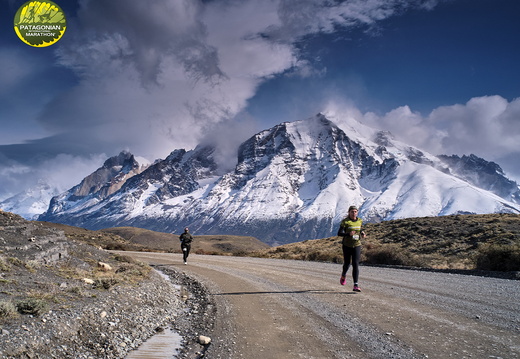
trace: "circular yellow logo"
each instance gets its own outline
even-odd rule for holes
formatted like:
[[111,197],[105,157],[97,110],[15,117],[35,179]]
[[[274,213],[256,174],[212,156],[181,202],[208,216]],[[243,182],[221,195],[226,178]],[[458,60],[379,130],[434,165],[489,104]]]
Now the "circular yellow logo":
[[35,47],[44,47],[52,45],[61,39],[66,29],[66,20],[65,15],[61,8],[52,1],[28,1],[18,9],[14,19],[14,29],[19,38],[28,45]]

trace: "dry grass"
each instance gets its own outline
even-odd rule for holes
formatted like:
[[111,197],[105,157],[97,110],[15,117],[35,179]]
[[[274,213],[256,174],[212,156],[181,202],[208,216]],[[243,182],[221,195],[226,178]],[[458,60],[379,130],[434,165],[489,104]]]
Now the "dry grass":
[[99,248],[111,250],[117,250],[140,251],[145,249],[145,247],[135,242],[130,241],[122,237],[116,232],[113,233],[109,231],[94,231],[72,226],[47,222],[37,222],[44,226],[44,227],[53,228],[63,231],[68,238],[92,245]]
[[[125,241],[121,245],[120,250],[142,250],[177,253],[181,253],[179,238],[179,234],[175,234],[159,232],[132,227],[116,227],[98,231],[96,232],[103,233],[117,236]],[[226,235],[194,235],[194,239],[192,243],[192,252],[198,254],[225,255],[242,255],[255,250],[268,248],[270,246],[253,237]],[[132,245],[139,249],[132,249]],[[116,249],[114,248],[105,248],[108,249]]]
[[[411,218],[364,225],[364,229],[368,234],[362,253],[362,262],[369,264],[387,264],[442,269],[479,269],[505,271],[520,271],[520,215],[510,214],[491,214],[489,215],[460,215],[436,217]],[[253,256],[342,263],[341,243],[337,236],[327,238],[293,243],[271,248],[255,238],[224,235],[195,236],[192,246],[192,253],[246,256]],[[99,231],[91,231],[74,227],[50,224],[64,230],[69,237],[107,249],[138,250],[169,252],[180,252],[178,234],[163,233],[130,227],[113,228]],[[0,265],[11,266],[16,264],[4,258]],[[139,276],[139,269],[135,274]]]
[[18,316],[18,312],[15,305],[10,301],[0,301],[0,323],[17,317]]
[[[368,236],[364,243],[362,262],[370,264],[387,264],[442,269],[477,269],[501,271],[520,271],[520,215],[508,214],[493,214],[489,215],[461,215],[438,217],[412,218],[363,225]],[[276,258],[325,261],[337,263],[342,262],[341,245],[339,237],[333,237],[294,243],[254,252],[253,256]]]

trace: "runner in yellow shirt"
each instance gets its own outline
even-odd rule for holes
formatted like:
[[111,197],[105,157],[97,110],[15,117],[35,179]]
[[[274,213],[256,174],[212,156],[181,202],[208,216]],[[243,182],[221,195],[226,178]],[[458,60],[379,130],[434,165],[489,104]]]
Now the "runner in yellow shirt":
[[340,223],[340,227],[337,235],[343,237],[342,244],[344,262],[342,272],[340,279],[340,284],[345,286],[346,280],[346,275],[351,262],[353,268],[352,273],[354,284],[353,291],[360,292],[361,290],[358,284],[359,274],[359,264],[361,253],[361,238],[365,238],[366,234],[361,229],[362,223],[362,219],[357,217],[358,209],[356,206],[350,206],[348,212],[348,216]]

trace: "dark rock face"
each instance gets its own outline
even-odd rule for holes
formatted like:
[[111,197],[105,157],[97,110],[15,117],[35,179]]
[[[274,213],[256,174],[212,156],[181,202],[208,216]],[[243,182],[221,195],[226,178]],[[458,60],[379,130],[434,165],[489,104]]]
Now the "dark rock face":
[[133,155],[127,152],[121,152],[118,156],[114,156],[106,160],[103,166],[90,175],[83,179],[81,183],[73,189],[69,200],[78,200],[89,195],[93,195],[100,199],[104,198],[118,190],[131,175],[137,174],[139,170],[139,165],[135,160]]

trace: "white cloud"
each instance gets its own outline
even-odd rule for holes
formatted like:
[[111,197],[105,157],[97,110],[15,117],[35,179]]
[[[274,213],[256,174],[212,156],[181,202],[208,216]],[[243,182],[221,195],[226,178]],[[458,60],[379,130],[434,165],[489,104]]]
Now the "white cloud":
[[81,133],[84,140],[103,148],[113,147],[113,153],[128,147],[137,154],[153,158],[164,156],[174,148],[194,146],[212,124],[231,119],[246,108],[248,100],[253,97],[259,84],[273,76],[287,71],[304,76],[318,74],[307,61],[300,60],[294,43],[305,35],[320,32],[331,32],[337,26],[353,26],[373,23],[411,6],[421,6],[432,1],[413,1],[409,2],[380,0],[341,2],[271,0],[265,1],[167,1],[140,2],[89,0],[81,3],[76,30],[58,52],[60,64],[74,70],[80,80],[77,86],[55,98],[40,116],[40,120],[47,130],[64,133]]
[[[61,163],[67,164],[83,156],[88,164],[106,152],[110,157],[123,149],[152,160],[165,157],[174,148],[192,148],[222,123],[235,120],[245,109],[261,83],[277,75],[285,73],[304,77],[320,75],[326,69],[316,70],[309,61],[300,58],[296,45],[304,36],[333,31],[339,27],[369,25],[413,7],[432,8],[437,2],[432,0],[357,0],[345,2],[313,0],[227,0],[206,2],[194,0],[170,1],[81,0],[77,18],[69,18],[70,26],[58,49],[58,65],[72,71],[77,77],[77,82],[60,92],[50,91],[27,118],[37,119],[50,137],[31,143],[52,147],[52,154],[63,154],[47,164],[48,169],[57,166],[57,173],[61,173]],[[427,119],[420,118],[404,106],[373,122],[395,122],[394,127],[399,127],[405,137],[426,138],[428,133],[406,126],[407,121],[434,127]],[[21,77],[35,75],[25,73],[30,67],[14,66],[10,83]],[[255,127],[248,122],[241,128],[240,134]],[[512,122],[513,115],[504,116],[503,122]],[[55,144],[58,136],[63,146],[62,150]],[[0,58],[12,59],[0,53]],[[84,169],[93,167],[86,164]]]
[[[518,119],[520,115],[520,99],[516,99],[510,102],[499,96],[487,96],[470,99],[466,104],[441,107],[431,112],[427,119],[427,124],[436,129],[443,130],[444,136],[437,150],[456,153],[474,153],[483,157],[493,159],[509,153],[519,151],[518,143],[520,143],[520,129],[518,125]],[[428,145],[433,148],[434,143]]]
[[85,3],[80,13],[82,32],[59,51],[60,64],[74,70],[80,77],[80,84],[53,101],[40,118],[48,130],[64,132],[82,132],[83,136],[100,145],[110,143],[115,151],[127,146],[137,154],[153,158],[166,156],[173,148],[193,147],[204,134],[205,129],[216,123],[230,119],[246,107],[248,99],[253,96],[258,85],[266,78],[292,67],[295,60],[291,46],[270,42],[257,34],[276,20],[275,2],[264,7],[272,9],[252,17],[259,4],[255,2],[211,2],[204,6],[198,2],[174,2],[170,1],[140,2],[113,1],[109,4],[103,1],[92,0]]
[[0,201],[1,201],[35,185],[38,182],[46,183],[60,191],[65,191],[77,184],[86,176],[94,171],[101,166],[107,158],[106,154],[101,154],[89,156],[74,156],[61,154],[53,158],[39,162],[38,164],[29,166],[21,163],[14,162],[10,162],[9,165],[0,167],[0,181],[3,185],[0,189]]
[[83,178],[97,169],[102,166],[105,161],[108,157],[106,154],[100,154],[89,156],[73,156],[65,154],[61,154],[53,158],[42,162],[40,166],[33,170],[37,171],[40,178],[45,180],[52,185],[63,191],[67,190],[73,186],[80,183]]
[[515,99],[510,102],[500,96],[484,96],[470,99],[467,103],[440,107],[433,110],[426,118],[417,112],[413,112],[408,106],[399,107],[381,116],[371,113],[364,114],[363,121],[373,127],[390,131],[400,140],[435,154],[455,154],[460,155],[467,154],[474,154],[489,161],[497,161],[508,172],[516,178],[520,178],[520,170],[517,159],[520,155],[520,99]]
[[410,8],[418,8],[430,10],[436,6],[439,0],[412,0],[408,1],[398,0],[354,0],[341,2],[316,0],[280,0],[279,13],[281,21],[281,26],[272,26],[268,33],[282,41],[291,42],[304,36],[321,32],[326,33],[334,32],[339,27],[349,28],[364,25],[374,25],[376,22],[401,13]]
[[2,181],[2,186],[0,189],[0,201],[4,200],[37,183],[31,179],[30,180],[31,169],[27,166],[19,164],[12,164],[12,163],[8,166],[0,168],[0,178]]
[[495,158],[520,149],[518,145],[520,141],[520,125],[518,119],[520,115],[520,99],[516,99],[510,102],[500,96],[485,96],[470,99],[466,104],[458,104],[436,108],[428,116],[424,117],[418,112],[413,112],[407,105],[397,108],[381,116],[371,113],[366,113],[363,120],[372,127],[384,129],[390,131],[399,139],[438,154],[442,153],[453,154],[473,153],[488,158]]
[[420,113],[414,111],[408,106],[402,106],[388,112],[381,117],[371,112],[364,114],[362,121],[368,125],[375,128],[390,131],[398,139],[402,141],[437,154],[442,148],[441,143],[447,134],[443,129],[428,122],[428,119],[423,117]]

